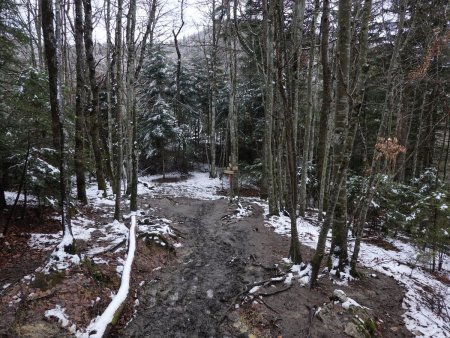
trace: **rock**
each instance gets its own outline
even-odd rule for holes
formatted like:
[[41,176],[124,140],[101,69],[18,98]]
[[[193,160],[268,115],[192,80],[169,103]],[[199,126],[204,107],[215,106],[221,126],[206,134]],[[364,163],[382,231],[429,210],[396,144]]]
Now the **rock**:
[[337,289],[333,291],[333,298],[335,298],[339,300],[339,301],[343,303],[347,301],[348,299],[344,291]]
[[412,332],[416,337],[421,336],[425,335],[420,331],[418,330],[415,330]]
[[400,329],[397,327],[391,327],[390,330],[394,332],[396,332]]

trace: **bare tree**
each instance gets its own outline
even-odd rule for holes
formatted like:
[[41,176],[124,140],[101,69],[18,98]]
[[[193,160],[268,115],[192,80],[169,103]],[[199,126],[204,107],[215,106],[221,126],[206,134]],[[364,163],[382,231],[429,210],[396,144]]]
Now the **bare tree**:
[[[59,49],[61,46],[60,41],[61,31],[61,13],[58,8],[56,18],[53,9],[52,0],[41,0],[42,16],[42,25],[45,55],[47,63],[50,94],[50,102],[52,114],[57,118],[56,121],[57,130],[53,129],[58,135],[52,139],[58,140],[59,158],[60,182],[60,208],[62,227],[64,234],[64,251],[73,253],[75,249],[71,226],[71,221],[69,211],[68,199],[69,195],[68,191],[67,160],[67,151],[66,134],[64,126],[64,121],[65,117],[62,102],[61,80],[60,67],[61,55]],[[56,7],[60,6],[60,0],[57,0]],[[56,27],[53,25],[55,20]]]

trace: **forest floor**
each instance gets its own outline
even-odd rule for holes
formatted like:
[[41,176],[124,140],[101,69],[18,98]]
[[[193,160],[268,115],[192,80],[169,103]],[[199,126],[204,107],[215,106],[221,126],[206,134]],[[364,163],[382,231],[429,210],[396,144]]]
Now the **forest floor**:
[[[377,254],[376,271],[361,266],[362,278],[355,280],[339,280],[328,274],[323,274],[318,288],[312,291],[305,287],[301,269],[307,271],[307,266],[295,267],[286,258],[290,242],[288,227],[283,216],[268,219],[265,205],[254,199],[245,199],[237,206],[217,194],[224,190],[218,181],[212,183],[204,176],[195,175],[191,180],[156,181],[152,178],[143,179],[139,187],[140,196],[137,228],[138,244],[133,266],[130,293],[118,324],[109,329],[109,336],[187,337],[364,337],[364,332],[380,337],[408,337],[415,336],[448,337],[450,333],[443,324],[433,326],[421,320],[422,326],[411,326],[411,320],[419,320],[407,305],[411,290],[399,281],[380,250],[395,254],[399,244],[382,241],[365,245],[362,255],[367,254],[366,260]],[[13,337],[88,337],[85,329],[105,308],[118,288],[125,258],[129,215],[125,215],[123,222],[112,222],[113,200],[98,195],[94,187],[89,191],[90,207],[78,206],[73,225],[79,253],[79,261],[56,261],[52,251],[61,238],[55,213],[48,210],[37,218],[32,207],[21,225],[19,211],[6,238],[0,239],[0,336]],[[314,215],[310,213],[308,225],[302,224],[301,243],[313,243],[318,229],[314,224]],[[301,246],[304,260],[309,261],[313,251],[309,246]],[[413,277],[420,281],[420,275],[417,267]],[[445,285],[446,279],[435,282]],[[423,315],[429,314],[422,306]]]

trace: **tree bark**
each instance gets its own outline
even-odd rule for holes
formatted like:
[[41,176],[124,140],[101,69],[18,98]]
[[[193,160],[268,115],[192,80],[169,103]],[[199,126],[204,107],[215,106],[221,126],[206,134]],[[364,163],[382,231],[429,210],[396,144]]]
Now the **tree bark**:
[[135,73],[136,69],[135,57],[136,57],[135,37],[134,33],[136,24],[136,0],[130,0],[129,7],[127,27],[127,86],[129,114],[131,115],[131,158],[132,166],[130,190],[131,194],[130,199],[130,211],[137,211],[137,195],[138,173],[137,126],[137,120],[135,86]]
[[[228,56],[228,68],[230,89],[228,111],[228,122],[230,138],[230,164],[232,168],[238,167],[238,138],[237,129],[238,115],[236,98],[237,90],[237,62],[236,39],[233,33],[233,28],[231,15],[231,0],[227,1],[226,14],[226,31],[225,42],[229,53]],[[238,195],[238,174],[239,170],[235,170],[231,180],[230,193],[230,198],[232,199]],[[237,1],[235,0],[234,3],[234,15],[236,15]]]
[[[349,86],[351,27],[351,0],[340,0],[338,12],[338,29],[337,52],[336,56],[337,60],[336,73],[337,71],[336,97],[335,128],[333,138],[334,166],[333,171],[335,180],[343,174],[342,183],[340,186],[338,202],[334,211],[334,219],[332,223],[332,239],[331,244],[330,257],[333,263],[333,255],[338,261],[338,271],[343,271],[348,262],[347,243],[347,201],[346,178],[346,170],[340,174],[340,164],[346,155],[344,151],[345,136],[349,127],[348,115],[349,105]],[[336,185],[336,181],[332,184]]]
[[212,30],[211,63],[211,75],[209,76],[210,84],[210,112],[209,127],[210,159],[210,171],[209,176],[213,178],[217,177],[216,160],[216,122],[217,100],[217,64],[218,60],[217,58],[218,50],[219,34],[220,22],[215,18],[216,12],[216,0],[212,0]]
[[261,197],[265,198],[268,197],[269,205],[269,212],[271,215],[279,213],[275,197],[273,159],[272,150],[274,102],[274,49],[273,51],[274,38],[275,1],[271,1],[263,0],[263,12],[264,17],[263,22],[265,38],[265,54],[266,58],[265,63],[266,74],[265,85],[265,97],[264,104],[265,115],[264,138],[263,174],[261,193]]
[[6,184],[6,180],[7,174],[6,169],[3,162],[3,159],[0,159],[0,211],[1,211],[7,206],[5,194]]
[[330,0],[323,0],[323,6],[321,22],[321,57],[323,84],[322,104],[321,109],[319,125],[319,135],[317,161],[317,178],[319,182],[319,216],[319,220],[322,220],[327,180],[328,156],[329,150],[329,136],[331,129],[331,120],[330,116],[331,112],[331,104],[332,98],[331,94],[332,86],[331,69],[329,63],[328,50],[329,52],[329,32]]
[[91,93],[90,118],[91,123],[90,128],[91,139],[94,156],[96,167],[96,173],[98,189],[103,191],[106,195],[106,185],[104,173],[103,159],[100,138],[98,114],[99,116],[99,91],[96,76],[96,64],[94,56],[94,48],[92,36],[93,29],[92,16],[92,9],[91,0],[83,0],[85,17],[84,28],[84,38],[87,66],[88,64]]
[[[60,192],[60,202],[61,223],[64,235],[67,244],[64,248],[65,252],[73,253],[74,249],[74,241],[72,233],[70,216],[68,209],[67,162],[66,135],[64,128],[64,112],[62,102],[61,79],[59,71],[61,58],[60,50],[61,44],[60,38],[61,22],[61,17],[57,14],[56,21],[56,30],[53,25],[54,19],[52,0],[41,0],[42,14],[42,25],[44,40],[44,46],[48,72],[50,96],[50,100],[52,115],[56,113],[59,148]],[[60,4],[59,0],[57,0],[57,8]]]
[[[355,109],[361,109],[364,100],[365,84],[367,77],[368,67],[367,63],[368,43],[368,38],[369,24],[372,8],[372,0],[365,0],[363,10],[363,15],[359,43],[360,50],[356,70],[355,68],[356,78],[354,87],[354,91],[356,94],[356,98],[352,104]],[[352,274],[356,275],[356,267],[362,234],[363,226],[358,220],[354,226],[356,238],[351,260],[350,265]],[[364,209],[362,213],[366,214],[368,210]],[[363,208],[368,208],[368,204]]]
[[59,103],[59,99],[56,94],[58,93],[57,82],[58,72],[56,54],[56,40],[54,26],[54,18],[53,5],[51,0],[40,0],[42,27],[46,60],[49,78],[50,104],[51,109],[52,131],[52,136],[53,146],[56,150],[60,149],[60,138],[58,109]]
[[295,89],[290,86],[286,85],[285,80],[289,77],[283,72],[285,64],[289,64],[285,58],[289,55],[286,52],[286,43],[284,33],[284,23],[282,19],[282,3],[277,1],[277,24],[276,55],[277,78],[278,90],[281,101],[281,108],[283,112],[285,136],[286,156],[287,182],[287,208],[289,212],[291,227],[291,240],[289,252],[290,259],[296,264],[300,264],[302,260],[300,249],[300,244],[298,236],[297,221],[298,183],[297,180],[297,163],[296,142],[294,134],[295,112],[293,111],[294,105],[292,101],[288,98],[293,96]]
[[84,204],[87,204],[85,173],[84,160],[84,141],[83,124],[86,93],[85,90],[84,54],[83,37],[83,15],[82,0],[75,0],[75,36],[76,58],[76,83],[75,128],[75,153],[74,157],[77,188],[77,199]]
[[305,129],[303,147],[302,168],[300,190],[300,216],[304,217],[306,209],[307,199],[307,194],[306,183],[308,176],[307,170],[308,168],[309,153],[311,140],[312,126],[313,102],[312,81],[314,68],[316,36],[315,33],[316,23],[316,19],[319,9],[319,1],[315,0],[315,5],[311,20],[310,32],[310,43],[309,58],[307,84],[307,109],[305,119]]
[[291,85],[293,89],[292,104],[294,115],[293,136],[297,148],[298,130],[298,122],[300,113],[299,108],[300,89],[301,59],[301,50],[303,43],[303,29],[305,9],[305,0],[294,0],[293,26],[292,47],[291,55],[293,60],[293,71],[288,75],[291,79]]
[[114,54],[115,64],[115,77],[113,85],[114,91],[114,104],[116,123],[116,131],[115,150],[116,156],[115,189],[115,205],[114,220],[120,220],[121,212],[120,208],[121,200],[121,188],[123,160],[123,130],[122,126],[123,112],[122,79],[122,26],[123,4],[123,0],[118,0],[117,5],[116,23],[115,42],[115,50]]

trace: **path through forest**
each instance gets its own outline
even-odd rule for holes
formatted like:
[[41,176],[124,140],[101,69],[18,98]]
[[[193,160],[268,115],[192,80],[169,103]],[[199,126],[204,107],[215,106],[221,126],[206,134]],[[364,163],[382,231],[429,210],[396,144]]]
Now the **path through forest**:
[[[140,293],[135,319],[125,328],[117,333],[118,336],[139,337],[249,337],[253,335],[259,337],[347,337],[346,332],[352,329],[355,311],[347,311],[337,302],[329,301],[334,289],[341,289],[361,304],[370,308],[370,316],[377,322],[380,335],[392,337],[409,337],[410,333],[404,328],[401,304],[403,290],[393,279],[384,276],[366,277],[348,286],[336,286],[327,278],[323,278],[320,289],[310,291],[296,283],[288,284],[275,278],[260,289],[252,286],[282,274],[289,268],[280,261],[287,254],[289,242],[287,238],[276,234],[264,226],[262,209],[254,205],[247,206],[251,211],[250,215],[241,218],[233,216],[235,208],[224,199],[205,201],[182,198],[160,198],[145,201],[162,217],[172,220],[172,226],[183,238],[181,247],[176,249],[177,258],[161,269],[148,280]],[[323,309],[317,316],[311,316],[319,306]],[[304,247],[306,258],[311,253]]]

